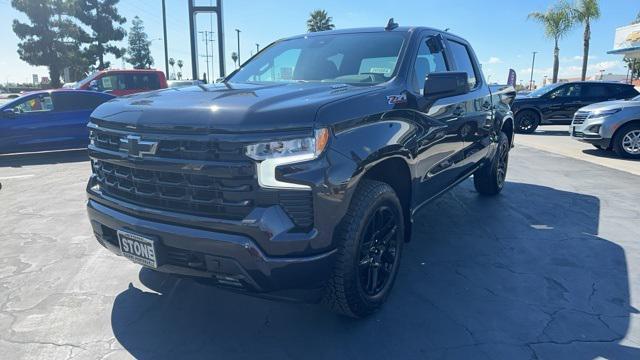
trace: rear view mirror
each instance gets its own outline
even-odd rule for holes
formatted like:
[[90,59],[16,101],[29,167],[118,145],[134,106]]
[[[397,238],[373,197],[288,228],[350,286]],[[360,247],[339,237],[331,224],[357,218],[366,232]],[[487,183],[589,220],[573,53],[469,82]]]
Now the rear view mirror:
[[424,85],[424,96],[428,98],[434,99],[465,94],[469,92],[468,74],[465,72],[441,72],[439,73],[431,73],[427,75]]

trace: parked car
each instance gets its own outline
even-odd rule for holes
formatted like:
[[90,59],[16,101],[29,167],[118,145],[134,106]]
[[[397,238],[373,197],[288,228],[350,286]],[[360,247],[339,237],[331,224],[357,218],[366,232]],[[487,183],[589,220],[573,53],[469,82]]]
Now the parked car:
[[66,90],[31,92],[1,106],[0,107],[0,154],[78,148],[88,146],[88,134],[87,125],[91,112],[99,105],[115,97],[108,94],[86,91]]
[[199,80],[169,80],[168,83],[168,87],[171,88],[176,88],[190,86],[200,85],[204,85],[205,84],[203,81]]
[[386,27],[310,33],[274,42],[220,83],[120,98],[98,107],[92,115],[90,154],[94,171],[88,183],[88,214],[99,243],[113,252],[157,271],[194,277],[219,286],[264,296],[315,301],[322,299],[335,311],[354,317],[364,317],[380,307],[389,294],[397,274],[404,242],[410,240],[413,215],[425,204],[472,175],[479,194],[498,195],[505,183],[509,152],[513,139],[513,122],[509,104],[515,95],[513,87],[498,87],[513,97],[491,91],[469,42],[450,33],[423,27],[397,27],[392,22]]
[[584,82],[555,83],[540,88],[522,97],[518,96],[511,107],[515,115],[516,132],[525,133],[533,133],[539,125],[566,125],[570,124],[575,113],[580,108],[595,103],[610,100],[629,99],[639,94],[632,85],[605,82],[590,81]]
[[640,95],[632,99],[604,102],[590,105],[582,108],[576,112],[570,129],[571,135],[574,139],[592,144],[597,148],[615,151],[620,156],[629,158],[640,159]]
[[81,90],[89,90],[101,92],[107,92],[116,96],[120,96],[160,89],[168,87],[167,81],[163,72],[158,70],[144,69],[134,69],[132,70],[105,70],[95,72],[75,84],[73,88]]

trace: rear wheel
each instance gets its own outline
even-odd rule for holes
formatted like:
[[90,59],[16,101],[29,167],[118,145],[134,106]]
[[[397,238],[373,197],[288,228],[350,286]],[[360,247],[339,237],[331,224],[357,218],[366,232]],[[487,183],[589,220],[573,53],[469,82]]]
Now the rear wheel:
[[499,136],[498,147],[490,164],[482,167],[476,171],[473,177],[476,190],[483,195],[495,195],[499,193],[504,186],[507,172],[510,146],[507,135],[502,131]]
[[379,309],[390,293],[398,271],[404,240],[404,222],[401,204],[393,189],[386,183],[364,179],[360,184],[353,198],[349,209],[338,231],[340,243],[334,272],[325,289],[324,302],[338,313],[357,318],[365,317]]
[[535,111],[531,110],[523,110],[517,113],[515,120],[516,126],[516,132],[528,134],[532,133],[536,130],[540,123],[540,117]]
[[640,124],[628,124],[619,129],[613,139],[613,149],[617,155],[628,158],[636,159],[640,159]]

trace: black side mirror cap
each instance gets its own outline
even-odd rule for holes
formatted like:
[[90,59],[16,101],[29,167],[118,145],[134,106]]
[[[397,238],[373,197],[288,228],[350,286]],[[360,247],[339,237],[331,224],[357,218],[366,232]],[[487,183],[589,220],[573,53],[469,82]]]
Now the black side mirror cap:
[[468,74],[465,72],[440,72],[438,73],[431,73],[426,76],[424,84],[423,93],[426,98],[435,99],[446,97],[466,94],[470,91],[468,79]]

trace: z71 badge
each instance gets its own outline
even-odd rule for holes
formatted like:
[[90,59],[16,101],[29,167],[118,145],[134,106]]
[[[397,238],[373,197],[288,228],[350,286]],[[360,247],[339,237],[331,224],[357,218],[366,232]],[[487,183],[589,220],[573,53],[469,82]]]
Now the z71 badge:
[[408,101],[407,100],[406,94],[402,94],[398,95],[391,95],[387,96],[388,104],[404,104]]

